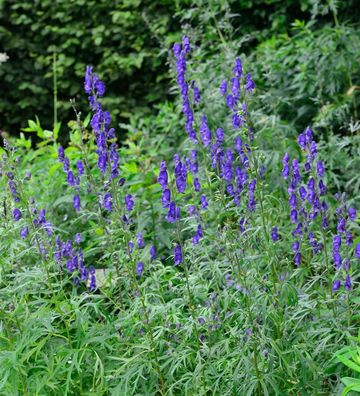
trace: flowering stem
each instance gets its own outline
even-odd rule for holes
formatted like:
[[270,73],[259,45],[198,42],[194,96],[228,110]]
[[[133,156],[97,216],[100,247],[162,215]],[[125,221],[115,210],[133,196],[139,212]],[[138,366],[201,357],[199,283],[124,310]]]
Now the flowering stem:
[[[193,294],[191,292],[189,282],[189,275],[187,266],[185,262],[184,263],[184,269],[186,280],[186,284],[188,295],[190,308],[193,321],[194,328],[198,346],[199,352],[201,351],[200,335],[199,334],[196,323],[196,315],[194,302],[193,298]],[[201,362],[202,378],[202,382],[204,395],[206,395],[206,380],[204,368],[204,364],[202,363]]]
[[[254,336],[257,330],[257,329],[254,325],[254,321],[250,303],[247,286],[246,280],[246,276],[244,276],[242,280],[245,288],[245,298],[246,306],[250,324],[253,330],[253,331]],[[254,339],[253,350],[253,356],[254,364],[256,375],[258,382],[258,391],[260,395],[261,373],[259,369],[257,357],[257,348]],[[241,281],[241,270],[240,261],[236,253],[235,254],[235,259],[237,266],[237,272],[239,281]]]
[[[157,350],[153,333],[153,329],[151,323],[149,315],[146,308],[145,298],[139,285],[133,270],[131,267],[128,267],[132,282],[137,292],[140,297],[141,304],[144,312],[145,317],[145,321],[147,326],[150,338],[150,345],[152,350],[153,356],[153,363],[155,367],[156,372],[157,372],[160,384],[160,391],[161,395],[165,395],[165,382],[161,370]],[[128,263],[131,263],[132,261],[129,245],[130,237],[129,239],[128,233],[126,229],[124,229],[125,239],[128,258]]]

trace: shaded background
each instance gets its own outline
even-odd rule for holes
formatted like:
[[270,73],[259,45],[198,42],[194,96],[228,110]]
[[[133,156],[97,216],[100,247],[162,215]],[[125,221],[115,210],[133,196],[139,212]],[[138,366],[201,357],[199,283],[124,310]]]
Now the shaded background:
[[[100,76],[106,83],[108,90],[104,103],[115,120],[115,124],[128,122],[131,117],[142,117],[147,114],[154,114],[158,111],[155,105],[174,98],[169,89],[171,85],[168,61],[170,45],[180,38],[183,30],[201,42],[207,59],[218,55],[218,46],[223,38],[233,47],[255,59],[253,67],[259,88],[268,89],[275,86],[278,94],[295,96],[291,86],[294,76],[294,68],[305,61],[302,56],[301,48],[287,39],[296,34],[293,23],[297,20],[310,23],[312,34],[322,33],[325,28],[330,29],[325,38],[333,36],[333,53],[329,55],[335,63],[339,61],[337,51],[352,64],[351,73],[343,67],[337,73],[337,85],[331,89],[331,104],[344,100],[340,97],[358,83],[358,59],[353,48],[343,49],[336,31],[342,25],[354,28],[359,20],[359,8],[356,1],[345,1],[341,2],[321,1],[268,0],[186,1],[164,0],[160,1],[138,0],[123,1],[93,0],[56,1],[50,0],[20,1],[2,0],[0,4],[0,52],[5,52],[10,58],[0,65],[0,129],[12,134],[18,134],[21,127],[27,126],[27,120],[38,116],[42,125],[50,129],[54,122],[54,53],[56,58],[58,120],[62,121],[61,139],[65,140],[66,123],[74,118],[69,99],[75,97],[79,107],[86,112],[83,90],[83,74],[87,64],[94,65]],[[318,111],[313,101],[307,107],[308,100],[318,94],[311,91],[317,83],[303,81],[303,85],[296,88],[297,102],[292,105],[302,110],[301,127],[310,122]],[[280,110],[285,118],[299,118],[288,103]],[[287,75],[276,76],[284,62],[284,50],[286,54]],[[273,74],[264,82],[264,66],[268,66]],[[324,76],[323,86],[333,83],[334,76]],[[313,69],[317,65],[318,59],[314,56]],[[344,37],[344,45],[348,45],[349,37]],[[306,48],[306,43],[300,43]]]

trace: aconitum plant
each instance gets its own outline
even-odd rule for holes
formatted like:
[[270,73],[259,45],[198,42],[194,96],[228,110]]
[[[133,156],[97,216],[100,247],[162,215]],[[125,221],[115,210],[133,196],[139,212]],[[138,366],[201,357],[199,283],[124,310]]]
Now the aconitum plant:
[[[54,140],[46,143],[50,161],[58,154],[51,171],[65,195],[56,194],[53,204],[39,205],[28,192],[30,184],[45,176],[36,167],[31,177],[23,170],[14,149],[9,147],[0,168],[4,187],[4,204],[0,206],[4,235],[17,241],[6,250],[20,253],[4,277],[0,265],[0,281],[15,285],[1,294],[6,301],[0,320],[2,345],[11,357],[14,345],[22,363],[15,393],[64,393],[194,395],[333,394],[339,369],[328,365],[336,348],[344,343],[344,334],[356,335],[356,317],[360,247],[358,236],[358,215],[350,197],[335,195],[329,164],[323,157],[315,129],[308,128],[298,136],[296,150],[289,144],[279,164],[278,179],[269,177],[269,154],[263,148],[264,126],[257,110],[257,89],[246,60],[237,56],[229,63],[224,59],[225,78],[216,72],[211,80],[205,81],[206,74],[193,72],[195,45],[185,36],[174,45],[172,54],[179,94],[179,111],[184,132],[174,148],[160,149],[155,159],[146,157],[154,150],[153,137],[132,135],[118,145],[110,114],[104,107],[105,85],[91,66],[86,68],[84,86],[91,112],[83,122],[75,107],[76,123],[69,147],[63,148]],[[50,364],[36,364],[36,368],[51,371],[51,388],[29,390],[27,365],[44,355]],[[41,342],[22,342],[22,347],[37,347],[22,355],[17,343],[29,319],[32,326],[40,326]],[[26,279],[26,269],[37,282],[32,289]],[[39,320],[36,309],[40,306],[49,319]],[[69,370],[56,376],[62,365]],[[13,300],[26,304],[14,308]]]

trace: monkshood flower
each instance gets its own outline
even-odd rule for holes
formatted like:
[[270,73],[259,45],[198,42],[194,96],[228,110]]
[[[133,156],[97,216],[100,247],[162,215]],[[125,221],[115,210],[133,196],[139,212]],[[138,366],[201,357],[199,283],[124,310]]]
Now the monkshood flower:
[[336,280],[333,282],[332,289],[333,293],[334,293],[340,289],[341,285],[341,284],[340,280]]
[[346,275],[346,277],[344,285],[345,290],[350,291],[351,291],[352,287],[351,280],[349,275]]
[[252,93],[255,88],[255,84],[250,73],[249,72],[246,76],[246,84],[245,88],[247,92]]
[[206,116],[203,115],[201,119],[200,129],[200,133],[202,141],[205,147],[207,147],[210,145],[212,137],[210,129],[209,129]]
[[188,211],[189,216],[193,216],[193,215],[197,214],[197,210],[195,206],[193,205],[191,205],[189,206],[187,211]]
[[78,160],[76,164],[79,176],[80,175],[84,175],[85,171],[84,169],[83,162],[80,160]]
[[186,189],[187,173],[186,166],[181,161],[177,161],[175,165],[175,180],[177,189],[179,193],[184,193]]
[[79,233],[77,233],[74,238],[74,242],[77,244],[80,244],[82,240],[82,235]]
[[15,221],[19,221],[22,217],[22,213],[21,212],[18,208],[14,208],[13,213],[13,217]]
[[356,258],[360,259],[360,242],[356,245],[355,250],[355,254]]
[[220,85],[220,92],[223,97],[226,94],[227,90],[227,81],[224,80]]
[[70,169],[67,174],[67,181],[69,186],[75,186],[75,181],[73,173]]
[[208,202],[206,196],[204,195],[203,194],[200,198],[200,202],[201,208],[205,210],[208,206]]
[[111,193],[107,192],[109,193],[105,193],[102,204],[105,209],[109,212],[113,211],[112,210],[112,197]]
[[160,165],[160,169],[158,178],[158,182],[164,191],[167,187],[168,183],[168,176],[166,162],[164,161],[162,161]]
[[239,78],[241,78],[243,76],[243,72],[242,65],[240,58],[236,58],[235,63],[234,69],[233,71],[235,76]]
[[70,162],[68,157],[65,157],[63,163],[63,168],[65,172],[68,172],[70,169]]
[[144,270],[144,266],[143,262],[138,262],[136,265],[136,273],[139,277],[140,276],[143,274]]
[[153,244],[150,248],[150,257],[151,261],[155,260],[157,256],[157,254],[156,249],[154,245]]
[[180,219],[180,208],[176,207],[176,205],[174,201],[170,201],[168,212],[166,216],[166,221],[170,223],[174,223],[178,220]]
[[350,207],[349,206],[348,212],[348,216],[350,220],[354,222],[355,221],[357,217],[357,213],[355,209],[356,208]]
[[197,174],[198,172],[197,152],[196,150],[192,150],[191,153],[191,157],[189,169],[192,174]]
[[58,149],[58,161],[60,162],[64,162],[65,156],[64,148],[61,146],[59,146]]
[[162,207],[164,208],[168,208],[170,204],[171,198],[171,193],[169,189],[165,189],[162,194]]
[[316,241],[315,237],[313,232],[309,232],[309,243],[311,247],[312,245],[313,250],[313,254],[315,255],[322,251],[323,247],[323,244]]
[[10,179],[8,183],[9,189],[12,195],[14,202],[18,202],[20,201],[20,197],[18,193],[16,185],[14,181],[14,180]]
[[197,228],[197,230],[195,234],[192,239],[192,241],[193,245],[194,245],[198,244],[200,240],[203,236],[203,230],[201,225],[199,224]]
[[275,241],[279,240],[278,229],[277,227],[273,227],[271,233],[271,237],[274,242],[277,242]]
[[134,243],[131,241],[129,241],[128,246],[130,255],[133,251],[134,247]]
[[89,289],[90,291],[94,291],[96,288],[96,282],[95,269],[93,269],[94,272],[92,273],[90,269],[90,280]]
[[200,91],[194,80],[191,83],[191,87],[193,91],[194,101],[195,105],[196,104],[200,103],[201,98],[200,93]]
[[131,212],[133,208],[135,204],[135,203],[133,199],[132,195],[129,194],[125,196],[125,200],[126,210],[130,212],[130,210]]
[[196,192],[200,192],[201,190],[201,186],[198,178],[195,178],[193,184],[194,184],[194,188]]
[[139,249],[143,249],[145,246],[145,245],[142,232],[139,232],[137,236],[137,245]]
[[28,236],[29,233],[28,228],[27,226],[23,226],[20,230],[20,236],[23,240],[24,239]]
[[80,199],[79,195],[75,194],[77,195],[74,195],[73,200],[73,206],[76,211],[80,211],[81,208]]
[[[41,227],[42,227],[49,237],[50,236],[51,236],[53,232],[51,223],[47,221],[45,215],[47,214],[46,213],[45,209],[41,209],[39,212],[38,217],[35,219],[33,221],[34,226],[38,228]],[[32,212],[35,214],[36,213],[37,213],[36,209],[33,208]]]
[[222,128],[218,128],[216,131],[216,142],[220,144],[224,141],[224,132]]
[[180,265],[183,261],[183,259],[182,248],[180,244],[177,244],[174,249],[174,262],[175,266],[176,266]]

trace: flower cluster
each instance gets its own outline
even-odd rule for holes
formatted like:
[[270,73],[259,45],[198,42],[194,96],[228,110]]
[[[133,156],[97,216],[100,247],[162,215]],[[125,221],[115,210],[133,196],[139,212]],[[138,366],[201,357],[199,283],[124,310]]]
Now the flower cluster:
[[[175,43],[173,47],[173,52],[176,59],[177,81],[180,89],[182,100],[182,111],[185,117],[185,127],[189,137],[195,142],[197,142],[196,132],[194,128],[194,116],[189,97],[189,85],[186,81],[186,68],[187,70],[186,56],[191,50],[190,46],[189,37],[184,36],[182,40],[182,44]],[[200,103],[200,91],[193,80],[190,85],[193,90],[194,98],[194,103]]]
[[[94,73],[91,66],[87,66],[85,76],[85,81],[84,85],[85,91],[88,95],[89,104],[93,114],[90,124],[95,134],[95,139],[97,147],[96,152],[98,156],[98,167],[101,173],[105,175],[108,170],[111,177],[113,180],[119,176],[119,156],[116,143],[114,142],[115,138],[115,128],[110,128],[111,118],[110,114],[107,110],[103,110],[102,106],[99,100],[105,93],[105,86],[96,73]],[[111,211],[112,207],[110,203],[112,199],[111,193],[106,193],[106,197],[103,197],[103,206],[107,211]]]
[[63,147],[59,145],[58,150],[58,161],[63,163],[63,168],[67,176],[67,181],[68,185],[74,188],[76,192],[73,197],[73,206],[76,211],[80,211],[81,207],[81,202],[80,197],[78,193],[80,188],[80,177],[85,173],[83,164],[81,160],[78,161],[76,165],[77,169],[77,176],[71,168],[70,162],[69,158],[65,155],[65,151]]
[[[31,217],[30,221],[32,221],[35,228],[41,229],[45,231],[46,235],[50,237],[53,233],[53,228],[51,223],[47,221],[45,216],[46,212],[45,209],[38,210],[35,204],[34,200],[31,199],[28,203]],[[13,199],[16,204],[18,204],[22,201],[26,200],[26,198],[21,199],[21,195],[20,194],[15,180],[15,176],[13,172],[5,172],[8,179],[8,186]],[[20,221],[23,217],[23,213],[18,207],[14,207],[13,212],[13,218],[16,222]],[[29,231],[28,227],[25,223],[20,230],[20,236],[23,240],[29,235]],[[25,177],[28,181],[32,175],[28,174]],[[44,247],[41,252],[45,252]]]
[[95,270],[93,266],[91,266],[87,269],[84,265],[84,260],[83,253],[81,248],[75,248],[73,244],[79,245],[81,241],[81,234],[77,234],[74,239],[74,243],[70,240],[63,242],[58,235],[56,238],[56,249],[54,253],[54,258],[60,266],[63,260],[66,264],[66,268],[69,273],[78,272],[74,278],[74,283],[77,285],[82,281],[86,283],[89,281],[89,290],[93,292],[96,288],[96,279]]
[[316,142],[313,139],[313,134],[309,126],[305,132],[298,135],[298,142],[302,150],[306,155],[306,161],[303,168],[303,175],[301,174],[299,160],[293,159],[290,166],[290,158],[287,153],[284,155],[282,163],[283,164],[282,175],[285,180],[289,180],[288,195],[289,193],[290,219],[294,226],[293,235],[296,239],[292,245],[295,265],[299,266],[302,256],[300,250],[301,244],[307,236],[314,255],[322,251],[323,247],[323,243],[317,241],[314,233],[315,229],[314,224],[316,218],[321,217],[321,226],[325,231],[328,227],[328,220],[327,215],[328,207],[324,197],[327,190],[323,178],[325,171],[324,164],[320,161],[316,162],[317,152]]
[[[223,128],[219,127],[212,134],[207,116],[202,114],[199,119],[199,138],[205,150],[209,152],[212,168],[218,172],[226,187],[226,192],[237,207],[241,204],[241,196],[247,190],[247,209],[252,212],[256,210],[255,190],[257,182],[251,175],[255,172],[250,168],[249,156],[251,152],[250,144],[253,139],[253,133],[248,121],[248,115],[245,96],[253,92],[255,85],[250,74],[244,75],[241,60],[237,57],[235,64],[228,94],[228,81],[222,81],[220,88],[221,95],[226,96],[226,104],[231,111],[232,128],[240,131],[232,146],[228,147]],[[209,205],[208,199],[202,188],[201,178],[199,177],[198,150],[193,148],[189,157],[182,159],[177,153],[174,157],[174,185],[179,194],[184,194],[187,189],[188,174],[191,173],[193,182],[194,197],[198,196],[198,203],[188,205],[188,214],[196,219],[195,232],[191,239],[193,245],[197,245],[203,236],[204,228],[201,212],[207,209]],[[200,99],[199,91],[194,81],[189,85],[186,80],[186,57],[190,51],[189,39],[185,35],[181,44],[177,43],[172,47],[176,59],[177,69],[177,82],[180,88],[184,114],[186,119],[186,130],[191,142],[198,143],[197,134],[194,128],[194,119],[195,115],[190,103],[189,92],[189,87],[193,87],[194,95],[194,104],[198,103]],[[163,208],[167,209],[166,222],[175,223],[180,220],[180,207],[176,204],[174,196],[175,191],[170,188],[167,164],[163,161],[160,165],[158,180],[162,190],[162,196],[161,200]],[[182,260],[182,246],[179,240],[174,250],[174,261],[177,266]]]
[[350,249],[353,244],[353,237],[351,232],[348,228],[348,222],[350,221],[354,222],[356,220],[357,216],[356,210],[352,207],[347,205],[345,193],[341,195],[337,194],[335,197],[340,205],[336,210],[337,224],[337,232],[333,237],[332,245],[333,261],[336,272],[336,278],[333,283],[333,292],[337,292],[340,288],[342,284],[340,279],[342,271],[345,275],[345,279],[343,283],[345,290],[350,291],[352,288],[350,273],[351,268],[351,258]]

